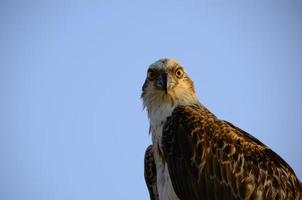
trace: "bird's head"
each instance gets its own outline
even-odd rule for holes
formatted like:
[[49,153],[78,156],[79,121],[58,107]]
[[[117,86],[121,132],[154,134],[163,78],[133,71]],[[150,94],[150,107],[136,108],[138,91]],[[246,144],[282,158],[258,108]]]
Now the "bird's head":
[[147,77],[143,85],[141,98],[142,96],[144,106],[149,110],[155,107],[155,108],[162,105],[169,105],[173,107],[179,105],[194,104],[198,103],[195,93],[193,82],[189,77],[180,63],[175,60],[171,59],[160,59],[154,63],[149,66],[147,73]]

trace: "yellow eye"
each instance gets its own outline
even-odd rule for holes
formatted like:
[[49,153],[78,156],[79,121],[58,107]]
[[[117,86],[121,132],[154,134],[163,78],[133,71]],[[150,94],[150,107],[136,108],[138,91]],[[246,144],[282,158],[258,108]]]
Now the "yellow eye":
[[181,78],[183,77],[184,72],[182,68],[178,68],[175,72],[176,77],[180,79]]
[[147,76],[150,81],[153,81],[154,80],[156,76],[155,72],[151,71],[148,71],[148,72]]

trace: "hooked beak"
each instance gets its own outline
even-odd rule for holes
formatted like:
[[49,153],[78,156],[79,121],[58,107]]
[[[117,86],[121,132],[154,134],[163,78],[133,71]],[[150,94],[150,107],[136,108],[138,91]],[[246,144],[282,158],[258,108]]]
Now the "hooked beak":
[[167,73],[160,73],[159,77],[157,78],[156,83],[155,85],[157,89],[165,91],[166,95],[167,93]]

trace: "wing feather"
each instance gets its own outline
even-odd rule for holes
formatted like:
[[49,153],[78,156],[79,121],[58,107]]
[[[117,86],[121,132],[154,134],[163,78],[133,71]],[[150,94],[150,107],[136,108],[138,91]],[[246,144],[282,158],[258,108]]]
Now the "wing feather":
[[218,119],[205,108],[198,105],[191,105],[189,106],[180,106],[175,109],[170,117],[168,118],[163,130],[162,144],[164,157],[168,165],[170,175],[174,189],[179,198],[183,200],[214,199],[280,199],[301,199],[302,187],[294,172],[291,168],[282,158],[251,135],[229,123]]
[[144,175],[146,184],[149,192],[150,198],[152,200],[158,200],[158,194],[156,182],[156,167],[153,155],[153,150],[152,145],[149,145],[145,152],[144,163]]

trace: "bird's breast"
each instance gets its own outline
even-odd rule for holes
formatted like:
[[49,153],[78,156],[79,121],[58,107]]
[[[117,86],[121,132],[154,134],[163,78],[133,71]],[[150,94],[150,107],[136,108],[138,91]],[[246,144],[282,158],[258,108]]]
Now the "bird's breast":
[[168,104],[166,105],[162,105],[155,107],[149,109],[150,126],[151,128],[152,139],[154,146],[161,146],[160,142],[161,140],[163,127],[167,119],[167,117],[171,116],[172,113],[175,107]]
[[156,166],[157,176],[157,185],[159,196],[159,200],[179,200],[173,188],[169,173],[167,164],[164,160],[162,156],[162,151],[161,142],[163,126],[164,126],[167,119],[167,117],[171,116],[172,113],[174,109],[174,107],[166,105],[162,105],[158,107],[150,110],[149,109],[150,124],[152,137],[154,157]]

